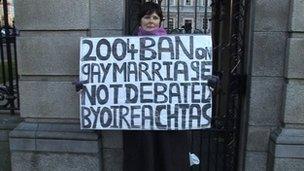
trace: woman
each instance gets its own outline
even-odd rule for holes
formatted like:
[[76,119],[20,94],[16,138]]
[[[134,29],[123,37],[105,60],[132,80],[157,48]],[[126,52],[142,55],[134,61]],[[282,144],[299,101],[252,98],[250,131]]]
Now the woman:
[[151,2],[147,2],[143,4],[140,11],[138,15],[138,20],[139,26],[136,35],[140,36],[149,35],[153,35],[160,36],[165,35],[167,34],[165,29],[162,26],[161,28],[161,23],[163,19],[163,15],[160,7],[158,4]]
[[[189,151],[188,147],[190,146],[188,140],[187,131],[123,131],[124,164],[124,171],[184,171],[189,170],[189,159],[188,155]],[[161,23],[163,19],[161,8],[158,4],[152,2],[148,2],[143,4],[140,10],[138,17],[139,26],[135,34],[139,36],[152,35],[161,36],[166,34],[165,28],[161,27]]]

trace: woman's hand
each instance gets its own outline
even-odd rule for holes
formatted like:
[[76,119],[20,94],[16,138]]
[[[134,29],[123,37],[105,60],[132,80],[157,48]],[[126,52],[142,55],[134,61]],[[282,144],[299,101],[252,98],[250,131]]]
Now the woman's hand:
[[82,81],[76,80],[71,83],[75,85],[76,92],[79,93],[83,90],[83,87],[84,81]]

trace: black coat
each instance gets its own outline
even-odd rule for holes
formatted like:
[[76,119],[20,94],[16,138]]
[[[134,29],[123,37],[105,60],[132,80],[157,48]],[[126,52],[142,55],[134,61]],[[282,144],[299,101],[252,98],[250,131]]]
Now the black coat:
[[123,165],[124,171],[185,171],[190,170],[189,158],[190,146],[190,137],[189,131],[124,131],[123,134],[124,161]]
[[[186,171],[190,170],[189,154],[190,150],[190,135],[189,131],[123,131],[123,149],[124,153],[123,160],[123,170],[126,171]],[[134,35],[137,35],[138,30],[136,30]]]

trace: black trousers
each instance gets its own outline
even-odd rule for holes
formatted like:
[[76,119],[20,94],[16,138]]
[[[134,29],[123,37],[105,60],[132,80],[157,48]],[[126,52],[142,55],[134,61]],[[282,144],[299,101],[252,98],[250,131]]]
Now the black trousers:
[[123,141],[124,159],[123,165],[124,171],[186,171],[190,170],[189,159],[190,146],[189,135],[189,131],[123,131]]

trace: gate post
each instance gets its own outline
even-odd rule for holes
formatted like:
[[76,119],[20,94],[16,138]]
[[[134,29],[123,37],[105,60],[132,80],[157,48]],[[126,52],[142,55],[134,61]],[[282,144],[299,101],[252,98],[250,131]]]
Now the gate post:
[[304,43],[304,21],[303,17],[304,13],[304,1],[296,0],[292,0],[290,5],[289,24],[289,37],[287,41],[287,57],[284,76],[286,80],[285,85],[285,92],[283,107],[282,126],[271,134],[271,138],[269,146],[269,163],[268,170],[303,170],[304,166],[304,107],[303,103],[304,99],[304,72],[303,68],[304,60],[304,49],[303,51]]
[[79,48],[80,37],[84,37],[89,36],[90,22],[90,4],[91,0],[75,0],[71,1],[61,0],[52,1],[20,0],[15,0],[16,27],[20,30],[20,35],[17,39],[17,46],[20,81],[20,115],[24,120],[9,134],[9,138],[11,157],[11,167],[13,171],[26,170],[101,170],[101,139],[99,133],[84,131],[80,130],[79,119],[79,98],[72,83],[76,79],[78,74]]

